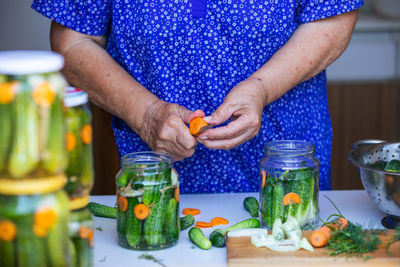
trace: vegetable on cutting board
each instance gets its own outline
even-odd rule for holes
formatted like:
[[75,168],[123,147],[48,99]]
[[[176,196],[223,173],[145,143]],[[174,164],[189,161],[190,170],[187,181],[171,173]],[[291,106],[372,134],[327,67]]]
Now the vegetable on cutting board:
[[251,218],[237,223],[227,228],[224,233],[226,235],[229,231],[241,229],[252,228],[260,228],[260,221],[257,219]]
[[343,230],[348,225],[348,221],[344,218],[340,218],[335,221],[335,222],[324,225],[320,228],[316,230],[311,234],[310,239],[311,244],[315,247],[323,247],[327,245],[332,233],[332,230],[338,230],[336,229]]

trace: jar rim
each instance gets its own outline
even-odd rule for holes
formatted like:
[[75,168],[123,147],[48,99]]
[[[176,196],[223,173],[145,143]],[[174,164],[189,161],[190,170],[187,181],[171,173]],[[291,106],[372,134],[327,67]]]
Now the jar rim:
[[[121,157],[121,167],[128,168],[132,167],[132,164],[141,164],[140,170],[153,170],[160,169],[159,163],[168,163],[163,169],[171,168],[171,166],[173,163],[173,158],[167,153],[163,152],[145,151],[137,152],[129,153]],[[146,165],[152,165],[147,167]]]
[[267,143],[264,146],[265,153],[269,155],[281,156],[292,157],[304,155],[310,155],[315,153],[315,148],[314,144],[311,143],[303,140],[275,140]]
[[89,195],[85,195],[85,196],[74,198],[69,200],[70,206],[70,210],[72,211],[77,210],[83,208],[87,206],[90,200],[90,196]]

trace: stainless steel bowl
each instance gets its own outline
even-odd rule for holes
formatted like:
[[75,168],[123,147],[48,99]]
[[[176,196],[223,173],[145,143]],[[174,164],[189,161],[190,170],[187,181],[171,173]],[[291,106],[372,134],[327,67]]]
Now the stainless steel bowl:
[[367,165],[375,163],[380,160],[387,161],[394,159],[400,160],[400,143],[392,143],[379,140],[360,140],[355,143],[352,150],[348,154],[348,160],[359,168],[360,175],[363,185],[369,196],[372,199],[379,209],[388,215],[382,221],[383,225],[388,228],[394,228],[400,225],[400,173],[396,173],[375,169]]

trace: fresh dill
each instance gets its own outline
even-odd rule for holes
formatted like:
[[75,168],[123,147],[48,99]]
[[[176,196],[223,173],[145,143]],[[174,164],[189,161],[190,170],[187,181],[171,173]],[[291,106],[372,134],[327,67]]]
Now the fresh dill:
[[96,231],[97,230],[101,232],[103,230],[101,226],[97,226],[99,227],[96,227]]
[[139,256],[139,259],[143,259],[151,261],[153,261],[153,262],[158,264],[164,267],[166,267],[166,265],[162,263],[162,259],[159,259],[150,254],[144,253]]
[[390,252],[389,251],[389,247],[394,243],[400,241],[400,226],[396,228],[396,231],[394,235],[390,238],[386,244],[385,248],[386,252],[390,258],[392,256]]

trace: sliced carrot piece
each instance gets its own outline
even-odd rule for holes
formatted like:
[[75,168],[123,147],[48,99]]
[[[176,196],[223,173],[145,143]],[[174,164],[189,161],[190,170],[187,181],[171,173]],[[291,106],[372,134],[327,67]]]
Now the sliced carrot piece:
[[76,140],[75,136],[71,133],[66,133],[66,149],[68,152],[73,150],[76,146]]
[[196,215],[200,214],[200,210],[199,209],[191,208],[186,208],[184,209],[183,209],[182,213],[185,215]]
[[200,228],[207,228],[215,226],[212,224],[213,223],[199,221],[198,223],[197,221],[195,227]]
[[118,196],[117,201],[118,205],[121,210],[121,211],[125,212],[127,209],[128,205],[128,201],[125,197],[121,196]]
[[202,128],[208,125],[208,124],[204,119],[200,117],[196,117],[190,122],[189,127],[190,133],[195,136],[197,136]]
[[176,188],[174,194],[175,199],[178,203],[179,201],[180,192],[179,188]]
[[224,225],[229,224],[229,221],[227,219],[220,217],[216,217],[212,219],[211,222],[214,225]]
[[0,221],[0,240],[3,240],[8,242],[13,241],[17,233],[17,229],[14,223],[10,221],[6,220],[2,220],[4,221]]
[[141,204],[137,204],[134,208],[134,211],[133,211],[137,219],[142,220],[146,219],[148,216],[150,212],[148,207],[144,204],[140,203]]
[[283,199],[283,205],[286,206],[293,204],[299,204],[301,203],[301,199],[299,195],[295,193],[291,192],[285,195]]
[[90,144],[92,141],[92,129],[91,125],[87,124],[83,126],[81,130],[81,138],[83,143],[86,144]]
[[46,229],[46,230],[52,227],[56,221],[57,219],[57,215],[55,211],[52,208],[48,207],[41,207],[35,212],[34,219],[35,224],[37,227]]
[[261,188],[264,188],[266,183],[266,174],[265,170],[262,170],[261,174],[262,176],[261,184]]
[[85,239],[89,237],[90,233],[90,231],[91,229],[85,226],[81,226],[79,229],[79,236],[81,239]]
[[4,82],[0,84],[0,104],[8,104],[12,102],[14,98],[18,83],[17,81],[13,81],[11,82]]
[[50,107],[54,100],[56,95],[55,91],[52,86],[48,81],[44,81],[40,83],[33,89],[32,95],[35,102],[41,107]]

